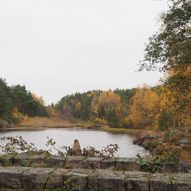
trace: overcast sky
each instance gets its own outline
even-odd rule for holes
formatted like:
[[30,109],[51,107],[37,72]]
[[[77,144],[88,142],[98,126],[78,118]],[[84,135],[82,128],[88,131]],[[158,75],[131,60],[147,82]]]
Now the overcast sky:
[[83,92],[88,90],[99,89],[131,88],[146,83],[150,85],[156,85],[162,75],[156,72],[136,72],[139,60],[143,59],[145,44],[150,36],[158,29],[159,24],[158,22],[160,13],[166,8],[166,1],[142,0],[31,0],[0,0],[0,77],[5,78],[9,85],[19,84],[24,85],[30,90],[36,94],[42,96],[47,103],[56,102],[64,95],[77,92]]

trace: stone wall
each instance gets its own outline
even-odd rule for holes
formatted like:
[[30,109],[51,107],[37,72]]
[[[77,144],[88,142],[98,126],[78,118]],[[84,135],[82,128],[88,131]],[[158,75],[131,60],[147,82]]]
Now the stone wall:
[[136,158],[115,158],[109,159],[99,158],[80,156],[69,156],[65,157],[56,155],[50,155],[46,153],[35,154],[33,153],[21,153],[23,154],[13,155],[1,155],[0,158],[0,166],[7,166],[38,167],[62,168],[69,169],[77,168],[88,169],[104,169],[125,170],[130,170],[128,171],[135,170],[140,170],[140,166]]
[[177,174],[163,174],[159,173],[153,174],[143,172],[131,171],[124,171],[104,170],[96,169],[98,170],[86,169],[79,169],[47,168],[18,167],[0,167],[0,189],[17,190],[42,190],[67,188],[71,190],[78,187],[78,190],[82,189],[89,190],[93,191],[99,188],[106,191],[191,191],[191,173]]
[[16,155],[0,155],[0,190],[37,190],[66,189],[71,190],[75,188],[79,190],[85,189],[86,190],[97,191],[98,188],[105,191],[191,191],[191,172],[185,163],[177,172],[173,172],[174,168],[170,164],[163,167],[160,173],[154,173],[142,172],[139,164],[137,160],[133,158],[129,159],[127,158],[105,159],[80,156],[70,156],[66,157],[50,155],[46,153],[24,153]]
[[[126,171],[141,171],[141,167],[137,159],[138,158],[110,158],[112,159],[99,158],[80,156],[67,156],[67,157],[55,155],[51,155],[45,152],[43,153],[25,153],[14,155],[0,155],[0,166],[10,166],[33,167],[39,167],[60,168],[71,169],[75,168],[88,169],[108,169]],[[187,172],[191,171],[191,164],[188,163],[184,161],[181,161],[178,166],[172,163],[165,163],[163,164],[158,172],[163,173],[186,172]]]

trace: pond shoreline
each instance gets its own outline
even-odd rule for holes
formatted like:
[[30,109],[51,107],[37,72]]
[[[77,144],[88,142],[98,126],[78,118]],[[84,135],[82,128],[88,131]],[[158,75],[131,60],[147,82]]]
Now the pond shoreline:
[[19,124],[16,127],[6,128],[6,130],[18,130],[16,129],[22,130],[26,130],[30,129],[34,130],[48,128],[74,128],[78,127],[84,129],[93,129],[108,132],[115,134],[127,134],[135,136],[139,135],[142,131],[143,130],[127,128],[109,127],[108,125],[98,124],[95,123],[91,121],[73,120],[68,120],[56,118],[36,117],[34,118],[28,118],[24,120]]
[[33,118],[27,118],[25,119],[20,123],[14,126],[10,126],[5,128],[1,128],[0,131],[0,132],[7,131],[26,131],[41,130],[49,128],[73,128],[92,129],[107,132],[114,134],[128,134],[133,136],[137,136],[141,134],[142,134],[143,130],[130,128],[113,127],[107,126],[109,125],[97,124],[91,121],[74,120],[70,120],[55,118],[39,117],[35,117]]
[[97,126],[91,126],[85,127],[80,125],[62,126],[47,126],[49,125],[41,126],[21,126],[19,125],[15,127],[5,128],[0,129],[0,132],[9,131],[32,131],[37,130],[35,131],[48,129],[50,128],[54,129],[58,128],[62,129],[67,128],[72,128],[89,129],[103,131],[114,134],[128,134],[133,136],[137,136],[142,131],[140,130],[135,129],[119,128],[114,128],[107,126],[95,127]]
[[118,128],[114,128],[107,126],[95,127],[97,126],[90,126],[86,127],[78,125],[64,126],[19,126],[19,125],[15,127],[5,128],[0,129],[0,132],[11,131],[34,131],[49,129],[56,129],[73,128],[86,129],[90,129],[94,130],[103,131],[114,134],[128,134],[134,136],[135,136],[139,135],[140,131],[141,130],[134,129]]

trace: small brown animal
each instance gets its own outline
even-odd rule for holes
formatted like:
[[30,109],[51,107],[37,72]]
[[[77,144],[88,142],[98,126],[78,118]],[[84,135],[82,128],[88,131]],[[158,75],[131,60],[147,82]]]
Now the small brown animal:
[[73,150],[73,155],[78,155],[79,157],[82,153],[79,141],[76,139],[74,141],[72,152]]

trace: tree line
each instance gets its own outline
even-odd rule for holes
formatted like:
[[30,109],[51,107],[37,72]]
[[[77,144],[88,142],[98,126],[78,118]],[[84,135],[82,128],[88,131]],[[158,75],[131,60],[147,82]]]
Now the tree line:
[[25,115],[33,117],[36,116],[47,116],[48,114],[42,98],[35,95],[28,91],[25,86],[18,85],[12,86],[8,86],[5,80],[1,78],[0,79],[0,118],[10,123],[17,123],[23,118],[21,117]]
[[123,90],[117,89],[113,91],[112,90],[104,91],[91,91],[84,93],[78,93],[68,96],[63,97],[55,106],[55,107],[59,112],[62,118],[72,119],[89,120],[99,124],[106,124],[112,127],[140,128],[150,127],[156,125],[159,120],[160,114],[160,87],[151,88],[147,86],[140,88],[136,88]]

